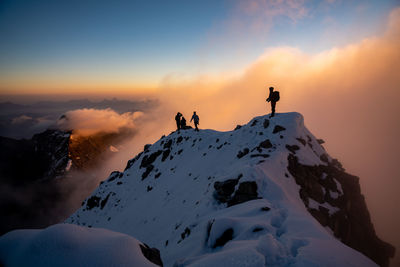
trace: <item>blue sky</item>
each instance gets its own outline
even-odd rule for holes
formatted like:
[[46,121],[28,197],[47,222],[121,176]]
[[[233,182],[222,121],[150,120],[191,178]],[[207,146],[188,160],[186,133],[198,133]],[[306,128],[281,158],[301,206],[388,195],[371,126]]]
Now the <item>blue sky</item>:
[[[216,73],[240,69],[257,59],[268,47],[279,46],[293,46],[310,53],[321,51],[337,46],[342,46],[369,36],[380,34],[391,10],[398,5],[399,1],[346,1],[342,0],[318,1],[270,1],[266,0],[246,1],[136,1],[75,0],[69,1],[39,0],[35,1],[21,0],[2,0],[0,5],[0,69],[1,89],[13,88],[17,90],[30,84],[61,87],[67,85],[84,83],[96,85],[118,83],[125,83],[135,86],[154,86],[167,75],[177,73],[190,76],[206,73]],[[257,8],[249,8],[252,2]],[[290,7],[289,2],[296,3]]]

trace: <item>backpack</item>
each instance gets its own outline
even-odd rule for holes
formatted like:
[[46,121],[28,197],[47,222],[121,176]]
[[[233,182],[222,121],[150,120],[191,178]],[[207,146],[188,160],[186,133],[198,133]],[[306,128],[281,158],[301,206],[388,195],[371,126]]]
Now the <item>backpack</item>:
[[278,102],[280,100],[280,96],[279,91],[274,91],[271,97],[271,101]]

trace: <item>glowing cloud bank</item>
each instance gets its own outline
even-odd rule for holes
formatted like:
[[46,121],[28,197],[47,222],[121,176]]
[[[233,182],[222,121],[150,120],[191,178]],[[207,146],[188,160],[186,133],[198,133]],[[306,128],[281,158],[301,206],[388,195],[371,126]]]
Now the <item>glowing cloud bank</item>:
[[116,133],[122,128],[134,129],[136,127],[135,122],[138,118],[142,116],[143,112],[128,112],[120,114],[111,109],[106,109],[102,110],[96,109],[79,109],[66,112],[64,116],[57,122],[58,127],[63,130],[74,130],[74,133],[85,136],[94,134],[102,132],[105,133]]

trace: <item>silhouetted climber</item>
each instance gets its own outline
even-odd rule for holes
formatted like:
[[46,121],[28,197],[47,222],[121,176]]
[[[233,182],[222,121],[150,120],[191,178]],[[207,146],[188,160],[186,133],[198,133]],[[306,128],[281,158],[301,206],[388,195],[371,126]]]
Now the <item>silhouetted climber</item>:
[[185,130],[186,128],[186,119],[182,116],[180,123],[180,125],[181,129]]
[[194,111],[191,119],[190,122],[193,120],[195,125],[195,131],[199,131],[198,127],[199,123],[199,117],[196,113],[196,111]]
[[277,103],[280,99],[279,91],[274,91],[274,89],[273,87],[269,87],[269,96],[266,100],[267,102],[271,102],[271,113],[270,118],[274,116],[275,114],[276,101]]
[[180,130],[181,128],[181,118],[182,114],[179,112],[178,112],[175,117],[177,128],[177,130]]

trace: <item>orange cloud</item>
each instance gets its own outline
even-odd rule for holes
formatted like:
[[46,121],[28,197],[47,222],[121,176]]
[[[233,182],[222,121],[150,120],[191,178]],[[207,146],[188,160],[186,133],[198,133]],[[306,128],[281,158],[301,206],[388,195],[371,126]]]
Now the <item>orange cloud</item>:
[[58,127],[63,130],[69,130],[73,129],[75,134],[82,135],[86,136],[91,135],[98,133],[117,133],[121,129],[134,129],[136,126],[136,121],[142,116],[143,112],[129,112],[120,114],[111,109],[97,110],[99,109],[88,109],[79,109],[66,112],[64,116],[57,123]]
[[[267,108],[265,101],[268,85],[276,86],[282,93],[282,100],[279,104],[280,110],[302,110],[307,112],[316,108],[321,101],[326,101],[338,103],[357,103],[357,107],[374,103],[384,89],[385,103],[391,102],[398,97],[397,90],[398,79],[397,70],[399,63],[399,31],[398,26],[399,8],[391,14],[387,32],[383,36],[364,40],[358,43],[349,45],[345,47],[336,48],[317,54],[307,54],[296,48],[288,47],[269,48],[259,59],[244,70],[241,75],[203,76],[190,80],[183,81],[178,78],[171,78],[161,85],[161,98],[172,107],[188,112],[195,109],[203,113],[203,118],[209,121],[209,126],[224,129],[234,126],[234,121],[238,120],[242,122],[249,116],[265,112]],[[215,117],[225,118],[217,123]],[[362,100],[365,104],[361,105]]]

